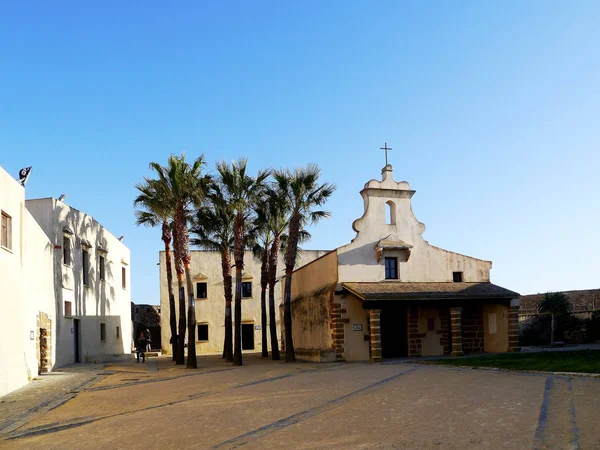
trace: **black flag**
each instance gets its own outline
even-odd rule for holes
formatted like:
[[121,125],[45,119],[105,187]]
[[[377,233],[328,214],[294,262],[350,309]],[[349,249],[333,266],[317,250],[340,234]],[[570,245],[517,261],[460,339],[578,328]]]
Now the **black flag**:
[[32,169],[32,166],[21,169],[19,172],[19,181],[23,187],[25,185]]

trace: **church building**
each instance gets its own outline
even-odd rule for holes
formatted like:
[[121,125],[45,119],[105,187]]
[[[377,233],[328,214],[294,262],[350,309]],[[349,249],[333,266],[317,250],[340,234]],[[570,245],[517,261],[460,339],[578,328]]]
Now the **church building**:
[[293,337],[297,358],[318,361],[380,361],[387,358],[444,355],[458,356],[476,352],[519,352],[518,327],[519,294],[490,283],[491,262],[449,251],[430,245],[422,236],[426,227],[412,214],[411,199],[415,193],[406,182],[395,182],[392,175],[392,166],[388,164],[382,169],[382,181],[370,180],[361,192],[364,203],[364,215],[352,223],[357,235],[349,244],[338,248],[296,270],[293,275],[292,288]]

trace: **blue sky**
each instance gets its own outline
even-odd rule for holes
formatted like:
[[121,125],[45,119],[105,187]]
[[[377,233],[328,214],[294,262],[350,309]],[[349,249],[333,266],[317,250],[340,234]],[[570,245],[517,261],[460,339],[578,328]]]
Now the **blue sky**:
[[550,290],[598,288],[600,208],[598,177],[600,165],[600,3],[579,1],[423,2],[242,2],[0,2],[0,165],[16,176],[21,166],[34,166],[27,188],[27,198],[68,195],[67,203],[94,216],[116,236],[123,235],[132,252],[133,302],[158,303],[158,271],[159,231],[135,227],[132,204],[135,183],[148,173],[148,161],[165,162],[170,153],[205,154],[214,172],[214,161],[248,156],[251,168],[293,166],[314,162],[322,166],[323,180],[335,183],[339,188],[328,206],[333,217],[314,228],[310,248],[328,249],[343,245],[355,236],[350,223],[363,213],[359,191],[367,180],[379,177],[385,158],[379,149],[385,140],[394,150],[389,154],[396,178],[411,182],[415,215],[428,226],[424,237],[432,244],[494,262],[491,281],[524,294]]

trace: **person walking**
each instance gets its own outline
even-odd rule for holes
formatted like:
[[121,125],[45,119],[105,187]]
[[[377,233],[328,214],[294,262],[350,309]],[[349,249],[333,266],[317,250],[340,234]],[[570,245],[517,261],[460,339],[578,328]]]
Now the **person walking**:
[[152,337],[150,332],[149,329],[146,329],[145,331],[145,335],[147,346],[146,352],[150,352],[151,350]]
[[142,363],[145,363],[145,356],[147,345],[146,337],[144,332],[140,332],[138,337],[137,344],[137,358],[136,363],[140,363],[140,355],[142,358]]

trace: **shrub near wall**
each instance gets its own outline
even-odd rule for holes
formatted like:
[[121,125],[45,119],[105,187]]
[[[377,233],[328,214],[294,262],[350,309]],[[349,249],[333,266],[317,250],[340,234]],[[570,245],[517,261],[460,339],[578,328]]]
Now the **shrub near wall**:
[[[591,343],[600,340],[600,311],[594,311],[590,319],[581,319],[573,315],[561,316],[557,317],[556,340],[565,342],[569,344]],[[549,315],[541,315],[539,316],[533,316],[529,319],[521,324],[520,340],[521,345],[528,346],[550,345],[550,327],[551,319]]]

